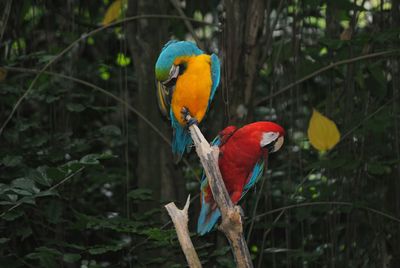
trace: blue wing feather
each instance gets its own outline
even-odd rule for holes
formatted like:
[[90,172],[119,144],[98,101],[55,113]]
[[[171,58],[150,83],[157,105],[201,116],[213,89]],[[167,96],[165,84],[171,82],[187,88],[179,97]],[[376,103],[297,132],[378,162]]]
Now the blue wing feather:
[[247,193],[249,189],[253,187],[259,180],[262,177],[264,169],[264,160],[262,159],[260,159],[256,164],[254,167],[249,179],[245,186],[244,186],[241,198]]
[[218,134],[213,140],[211,143],[211,146],[219,146],[221,143],[221,138]]
[[211,67],[212,83],[212,87],[209,102],[209,106],[211,103],[212,99],[213,99],[218,86],[220,81],[220,62],[218,58],[215,54],[212,54],[211,57]]
[[[211,208],[211,204],[205,202],[205,190],[208,186],[208,181],[205,173],[203,170],[201,180],[201,186],[200,188],[202,193],[201,204],[201,211],[198,220],[197,228],[197,232],[201,235],[203,235],[211,230],[217,222],[219,218],[221,215],[220,210],[216,207],[213,211]],[[221,143],[221,138],[218,134],[211,143],[212,146],[219,146]]]
[[204,180],[201,186],[202,193],[201,204],[201,211],[198,220],[197,228],[197,232],[201,235],[203,235],[208,232],[212,230],[221,215],[220,211],[217,206],[213,211],[211,207],[211,205],[215,202],[209,203],[208,204],[205,200],[205,192],[204,192],[208,184],[208,180]]

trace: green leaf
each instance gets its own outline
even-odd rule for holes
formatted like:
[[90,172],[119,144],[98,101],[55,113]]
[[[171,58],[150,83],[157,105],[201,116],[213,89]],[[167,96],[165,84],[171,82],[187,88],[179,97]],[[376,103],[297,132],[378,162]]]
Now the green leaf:
[[82,251],[87,249],[84,246],[75,244],[67,243],[63,241],[59,241],[58,243],[60,246],[72,249]]
[[131,63],[131,59],[123,54],[124,53],[118,53],[117,56],[116,63],[118,66],[125,67],[129,65]]
[[391,172],[391,168],[389,166],[383,165],[380,163],[374,162],[376,163],[368,163],[367,168],[368,173],[375,175],[379,175],[388,174]]
[[61,167],[62,171],[63,171],[67,174],[70,174],[77,171],[78,170],[83,167],[83,164],[76,160],[73,160],[68,162]]
[[51,180],[47,175],[45,169],[47,168],[43,167],[38,167],[40,168],[30,170],[27,177],[33,180],[39,184],[47,187],[51,186],[52,181]]
[[0,244],[3,244],[9,241],[10,239],[9,238],[1,237],[0,240]]
[[149,228],[151,229],[144,230],[142,233],[148,236],[148,238],[156,241],[156,245],[157,244],[161,246],[169,245],[171,244],[170,242],[176,235],[175,231],[171,230],[162,230],[158,228]]
[[35,205],[36,203],[35,198],[31,196],[27,197],[24,197],[19,200],[18,199],[18,204],[26,203],[27,204]]
[[18,195],[31,196],[32,194],[31,192],[24,190],[14,188],[12,189],[11,190],[11,191],[18,194]]
[[109,219],[99,218],[84,214],[76,212],[75,211],[75,215],[77,219],[76,226],[79,229],[85,228],[94,230],[105,229],[109,229],[117,232],[130,233],[139,233],[139,230],[143,227],[143,223],[138,221],[124,218],[117,217]]
[[33,121],[30,121],[22,119],[18,121],[17,120],[16,126],[17,130],[21,132],[25,131],[31,128],[37,128],[38,126],[37,122]]
[[107,153],[99,154],[90,154],[86,155],[80,159],[82,160],[78,161],[82,164],[89,165],[96,165],[100,163],[99,159],[100,160],[114,158],[115,156],[111,154],[106,152]]
[[100,128],[100,132],[105,135],[110,136],[121,136],[121,129],[114,125],[107,125]]
[[[44,247],[45,246],[37,248],[36,247],[35,252],[50,254],[55,255],[61,255],[61,252],[56,249],[52,248]],[[35,256],[35,253],[32,253],[28,255]],[[29,257],[27,258],[31,258],[33,257]]]
[[66,106],[69,111],[74,112],[81,112],[85,110],[87,108],[81,104],[77,103],[68,103]]
[[59,181],[63,179],[67,176],[67,173],[63,170],[59,168],[50,167],[46,169],[46,176],[49,180],[50,181]]
[[81,255],[80,254],[68,253],[63,255],[63,260],[68,263],[73,263],[81,259]]
[[53,55],[44,55],[39,58],[39,62],[44,63],[46,63],[52,60],[55,56]]
[[31,259],[35,259],[39,260],[40,266],[41,267],[51,268],[54,267],[58,267],[57,262],[59,258],[59,256],[62,256],[61,252],[53,248],[44,247],[40,247],[35,249],[35,252],[31,253],[26,256],[26,258]]
[[99,155],[97,154],[88,154],[90,155],[85,155],[85,156],[81,158],[79,162],[86,165],[96,165],[100,163],[99,159],[98,161]]
[[7,155],[0,161],[7,167],[13,167],[17,166],[21,164],[23,159],[22,156],[14,155]]
[[12,221],[24,215],[24,211],[15,209],[5,213],[1,218],[3,218],[3,219],[8,221]]
[[9,185],[2,183],[0,183],[0,194],[4,194],[6,192],[10,190],[10,189]]
[[48,136],[42,135],[40,136],[35,136],[30,139],[29,138],[30,144],[33,147],[39,147],[44,145],[48,140]]
[[46,99],[46,103],[52,103],[60,99],[60,96],[47,96]]
[[30,179],[26,178],[20,178],[13,180],[11,184],[13,187],[22,189],[28,191],[32,193],[37,193],[41,191],[36,187],[36,186],[34,181]]
[[8,194],[6,195],[11,202],[15,203],[18,199],[18,195],[14,194]]
[[115,252],[120,250],[123,249],[123,245],[97,245],[99,246],[95,246],[89,249],[89,253],[93,255],[97,255],[106,253],[107,252],[111,252],[109,251]]
[[130,191],[127,195],[128,197],[133,199],[136,200],[140,200],[144,201],[151,200],[152,198],[152,191],[149,189],[140,188]]
[[33,197],[39,197],[54,196],[58,196],[58,192],[57,194],[56,190],[44,190],[46,191],[42,191],[34,195]]

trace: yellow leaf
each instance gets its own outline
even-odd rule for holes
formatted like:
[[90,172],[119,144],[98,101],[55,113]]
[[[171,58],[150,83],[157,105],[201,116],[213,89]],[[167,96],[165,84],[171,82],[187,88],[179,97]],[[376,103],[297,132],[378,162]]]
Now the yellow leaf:
[[104,17],[103,22],[102,20],[102,25],[107,25],[118,18],[120,16],[122,7],[122,0],[115,0],[108,8]]
[[7,75],[7,70],[1,67],[0,68],[0,81],[6,80],[5,79]]
[[317,110],[313,109],[313,113],[309,123],[308,132],[308,137],[311,145],[321,152],[323,152],[331,149],[339,142],[340,138],[340,133],[335,123],[317,111]]

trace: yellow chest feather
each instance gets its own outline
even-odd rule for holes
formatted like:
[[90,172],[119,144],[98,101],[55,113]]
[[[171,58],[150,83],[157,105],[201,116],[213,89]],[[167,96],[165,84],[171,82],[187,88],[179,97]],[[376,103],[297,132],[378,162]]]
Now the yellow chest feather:
[[204,55],[179,58],[175,61],[178,64],[184,61],[187,63],[184,73],[178,77],[172,98],[171,105],[175,117],[181,125],[186,125],[182,118],[181,111],[183,107],[187,108],[192,116],[194,116],[199,122],[203,119],[207,109],[212,86],[210,56],[202,54]]

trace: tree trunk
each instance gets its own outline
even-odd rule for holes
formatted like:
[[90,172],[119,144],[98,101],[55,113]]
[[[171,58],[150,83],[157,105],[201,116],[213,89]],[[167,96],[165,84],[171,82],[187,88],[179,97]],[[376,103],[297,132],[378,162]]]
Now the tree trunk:
[[[158,108],[156,101],[156,94],[154,70],[155,63],[163,45],[168,40],[167,31],[168,20],[159,19],[141,19],[129,24],[127,33],[131,55],[132,53],[136,77],[136,89],[134,101],[135,107],[146,117],[163,133],[169,138],[171,135],[169,122],[163,118]],[[151,208],[160,208],[159,202],[175,200],[183,196],[184,186],[183,181],[173,168],[171,148],[144,122],[138,118],[137,128],[138,156],[138,164],[136,170],[136,174],[137,186],[141,188],[147,188],[152,190],[154,200],[144,207],[139,208],[146,211]],[[127,16],[133,16],[147,14],[163,14],[167,9],[168,2],[159,0],[153,1],[140,0],[138,1],[130,0],[128,9]]]
[[[400,107],[399,103],[400,85],[400,57],[395,55],[391,61],[392,67],[392,79],[393,97],[398,99],[393,102],[394,133],[393,146],[395,149],[396,156],[399,160],[400,156]],[[393,175],[392,179],[393,185],[388,189],[390,189],[387,200],[389,208],[394,203],[394,215],[400,215],[400,163],[398,163],[397,168],[393,171]],[[400,0],[392,0],[392,9],[391,13],[392,17],[392,29],[399,29],[400,25]],[[391,267],[396,267],[400,265],[400,239],[400,232],[397,232],[397,235],[393,239],[395,242],[393,246],[395,248],[393,261],[390,263]],[[400,43],[399,41],[394,41],[393,47],[399,47]],[[395,202],[392,202],[394,198]]]
[[261,47],[260,42],[265,23],[265,1],[260,0],[244,1],[238,1],[229,0],[225,1],[226,14],[222,36],[223,68],[223,83],[222,88],[227,91],[229,100],[229,114],[233,122],[242,123],[252,119],[252,98],[254,90],[254,83],[258,77],[258,71]]

